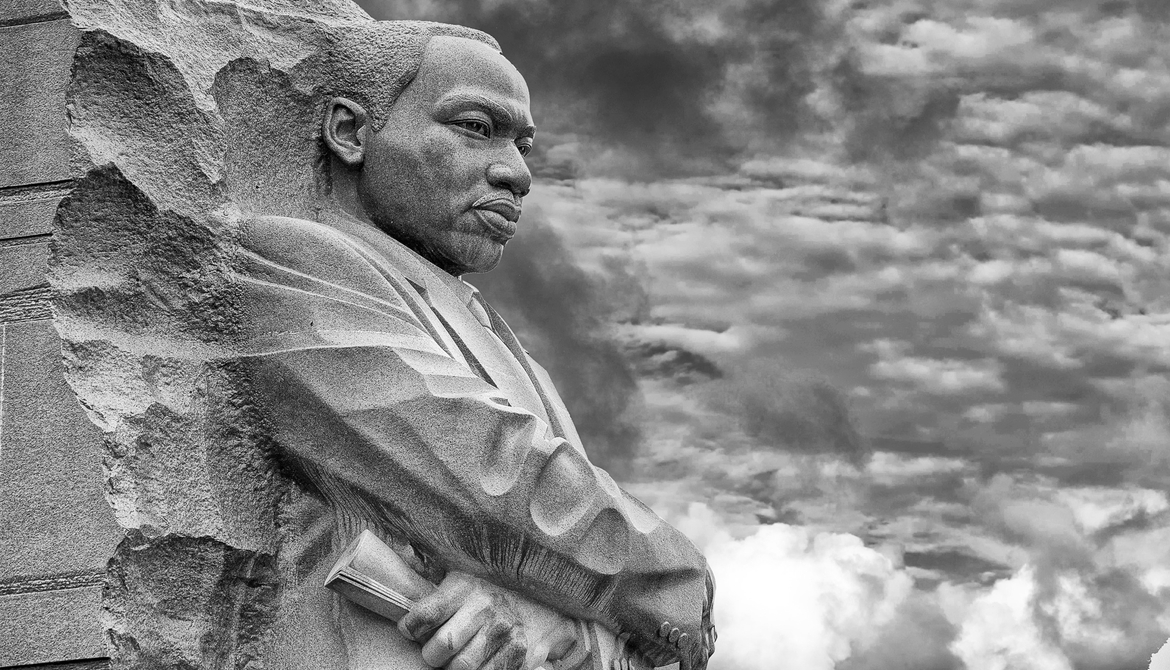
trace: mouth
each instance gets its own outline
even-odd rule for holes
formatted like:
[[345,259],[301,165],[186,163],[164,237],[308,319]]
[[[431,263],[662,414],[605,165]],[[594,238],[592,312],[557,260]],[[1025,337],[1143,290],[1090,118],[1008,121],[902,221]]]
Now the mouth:
[[511,198],[496,195],[482,198],[476,201],[472,206],[478,218],[492,233],[492,237],[502,242],[506,242],[514,236],[517,228],[516,224],[521,214],[521,207]]

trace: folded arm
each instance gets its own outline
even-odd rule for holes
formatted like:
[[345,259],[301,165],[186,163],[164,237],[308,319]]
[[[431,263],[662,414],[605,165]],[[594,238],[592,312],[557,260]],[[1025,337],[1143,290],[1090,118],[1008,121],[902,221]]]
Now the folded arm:
[[703,667],[708,653],[709,584],[705,561],[689,541],[624,491],[534,414],[511,405],[507,398],[441,347],[397,292],[359,293],[257,255],[247,263],[239,278],[249,325],[243,346],[253,392],[271,421],[275,436],[307,478],[332,500],[355,514],[380,521],[448,569],[474,574],[530,597],[572,617],[592,620],[632,636],[631,642],[658,665],[682,659],[687,667]]

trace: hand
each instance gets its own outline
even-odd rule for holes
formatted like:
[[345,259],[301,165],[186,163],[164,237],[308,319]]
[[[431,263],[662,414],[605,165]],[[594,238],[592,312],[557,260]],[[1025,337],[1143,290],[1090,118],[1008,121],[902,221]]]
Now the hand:
[[550,660],[559,660],[571,650],[577,638],[577,626],[573,620],[518,594],[466,573],[454,571],[449,573],[435,591],[417,602],[412,611],[403,616],[398,623],[399,631],[409,639],[423,643],[422,658],[432,668],[446,667],[450,670],[531,670]]

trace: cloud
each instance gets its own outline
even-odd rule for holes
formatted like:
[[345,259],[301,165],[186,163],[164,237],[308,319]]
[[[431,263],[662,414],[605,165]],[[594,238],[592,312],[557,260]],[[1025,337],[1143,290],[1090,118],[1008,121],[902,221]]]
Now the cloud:
[[1151,656],[1151,661],[1148,670],[1170,670],[1170,639],[1155,655]]
[[958,636],[950,646],[968,670],[1073,670],[1068,659],[1053,643],[1046,639],[1033,616],[1033,606],[1037,590],[1032,569],[1026,567],[1013,577],[998,581],[989,592],[975,596],[963,609]]
[[711,509],[698,503],[673,522],[702,547],[717,576],[716,624],[719,635],[716,654],[711,660],[711,669],[773,670],[778,659],[805,670],[829,670],[878,638],[884,626],[895,620],[912,587],[912,580],[884,554],[865,547],[855,536],[827,533],[814,534],[805,529],[778,524],[758,527],[752,534],[737,540],[722,530],[722,522]]
[[910,345],[882,339],[863,346],[876,354],[879,360],[870,367],[871,374],[878,379],[915,384],[935,394],[954,394],[976,391],[1001,391],[1005,387],[997,361],[964,361],[952,359],[932,359],[906,355]]
[[1170,504],[1165,493],[1149,489],[1130,488],[1122,489],[1115,489],[1103,487],[1062,488],[1057,494],[1057,498],[1072,510],[1074,518],[1082,532],[1091,535],[1143,517],[1147,518],[1155,516],[1170,509]]
[[[773,668],[777,658],[805,669],[871,670],[963,668],[967,670],[1071,670],[1075,668],[1124,668],[1149,656],[1163,637],[1170,622],[1157,623],[1149,598],[1128,590],[1130,582],[1063,569],[1053,571],[1028,561],[1011,574],[990,584],[943,582],[936,587],[923,587],[901,563],[901,552],[889,546],[880,550],[865,546],[857,536],[778,524],[755,526],[731,521],[704,504],[692,503],[683,510],[676,506],[659,510],[703,549],[716,573],[718,646],[711,668]],[[1137,607],[1138,613],[1122,613],[1125,607]]]

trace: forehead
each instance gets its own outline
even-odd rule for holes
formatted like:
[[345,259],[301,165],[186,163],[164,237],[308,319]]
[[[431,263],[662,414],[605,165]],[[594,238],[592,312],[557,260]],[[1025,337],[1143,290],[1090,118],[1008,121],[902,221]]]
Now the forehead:
[[512,110],[515,115],[530,123],[529,92],[525,80],[511,63],[501,54],[485,44],[471,39],[443,36],[433,38],[428,42],[418,73],[410,86],[424,103],[433,103],[454,92],[463,92],[492,98]]

